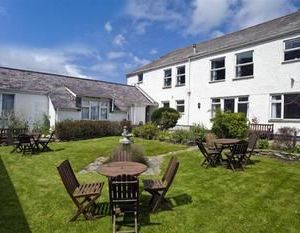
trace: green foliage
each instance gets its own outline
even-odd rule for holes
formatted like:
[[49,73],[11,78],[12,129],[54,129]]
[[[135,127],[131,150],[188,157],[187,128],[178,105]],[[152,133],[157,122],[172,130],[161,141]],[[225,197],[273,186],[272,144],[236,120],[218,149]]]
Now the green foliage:
[[249,127],[247,123],[247,119],[243,113],[236,113],[222,112],[218,111],[216,114],[215,118],[213,120],[212,132],[216,134],[218,137],[223,138],[235,138],[244,139],[247,135]]
[[205,140],[205,137],[207,130],[203,124],[194,124],[190,129],[192,138],[190,139],[194,140],[199,139],[201,140]]
[[154,139],[157,135],[159,131],[159,130],[155,124],[151,123],[145,123],[147,124],[143,125],[137,127],[133,129],[133,132],[134,136],[139,137],[146,139]]
[[5,125],[10,129],[17,129],[24,128],[28,129],[29,125],[28,126],[28,122],[21,114],[15,113],[11,113],[6,115]]
[[36,133],[47,134],[49,133],[50,125],[50,123],[49,116],[45,114],[43,114],[42,119],[34,122],[33,124],[33,128],[32,131]]
[[94,121],[82,120],[78,121],[66,120],[61,122],[57,123],[55,128],[56,136],[61,140],[65,140],[84,139],[100,137],[121,135],[123,129],[121,124],[119,123],[121,122],[107,121]]
[[296,131],[296,129],[291,127],[283,127],[278,129],[278,135],[275,136],[273,144],[274,148],[279,149],[285,150],[292,151],[295,146],[294,143],[294,135]]
[[260,149],[269,149],[270,145],[269,146],[269,141],[266,139],[259,139],[257,143],[257,148]]
[[179,130],[174,130],[171,135],[171,141],[175,143],[178,143],[185,144],[189,142],[193,136],[191,132],[192,131],[181,129],[177,129]]
[[161,130],[163,131],[159,131],[156,138],[161,141],[171,141],[172,136],[172,132],[171,132],[167,130]]
[[163,108],[159,108],[152,113],[151,117],[151,121],[160,126],[160,128],[164,130],[167,129],[172,128],[176,125],[178,120],[180,117],[180,115],[178,111],[172,108],[161,107]]
[[[128,150],[128,154],[129,156],[128,161],[131,161],[141,163],[147,166],[148,166],[148,160],[146,156],[145,151],[140,145],[131,144]],[[110,157],[103,163],[106,163],[115,161],[119,161],[120,154],[124,153],[123,152],[123,146],[117,146]]]

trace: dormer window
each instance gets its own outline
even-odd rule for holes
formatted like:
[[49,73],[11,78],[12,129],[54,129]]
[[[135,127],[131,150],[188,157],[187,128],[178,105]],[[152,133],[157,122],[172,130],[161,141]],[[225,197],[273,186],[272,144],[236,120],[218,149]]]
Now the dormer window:
[[142,83],[143,81],[143,73],[142,73],[138,75],[138,83]]
[[299,60],[300,60],[300,37],[297,38],[285,41],[284,57],[284,61]]
[[177,84],[175,85],[180,86],[184,86],[186,81],[185,76],[185,66],[179,66],[181,67],[177,67]]

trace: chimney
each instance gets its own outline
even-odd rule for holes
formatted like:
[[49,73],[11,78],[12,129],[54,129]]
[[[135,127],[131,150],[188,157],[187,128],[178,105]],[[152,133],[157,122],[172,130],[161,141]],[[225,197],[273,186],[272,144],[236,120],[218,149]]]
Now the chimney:
[[193,50],[194,56],[197,52],[196,47],[196,44],[191,45],[193,46]]

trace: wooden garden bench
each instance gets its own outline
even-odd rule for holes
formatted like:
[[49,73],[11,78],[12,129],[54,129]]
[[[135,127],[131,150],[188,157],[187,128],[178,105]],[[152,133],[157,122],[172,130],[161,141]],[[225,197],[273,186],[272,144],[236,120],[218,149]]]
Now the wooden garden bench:
[[255,124],[251,123],[253,124],[249,124],[249,131],[257,133],[260,138],[262,138],[271,139],[274,133],[274,124]]

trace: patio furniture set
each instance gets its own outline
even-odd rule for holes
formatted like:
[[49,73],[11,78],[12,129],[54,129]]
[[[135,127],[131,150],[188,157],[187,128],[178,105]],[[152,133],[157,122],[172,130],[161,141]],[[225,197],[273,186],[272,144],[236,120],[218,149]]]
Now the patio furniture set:
[[53,140],[54,134],[54,130],[50,135],[49,137],[41,137],[41,134],[26,134],[24,133],[17,136],[15,138],[12,144],[13,144],[14,149],[10,153],[17,152],[21,153],[24,155],[27,153],[33,154],[37,152],[40,152],[49,151],[50,149],[48,145]]
[[[112,219],[113,232],[117,232],[117,223],[121,223],[117,221],[120,216],[133,215],[134,219],[134,232],[138,232],[139,213],[140,199],[139,180],[138,176],[147,170],[147,166],[140,163],[128,161],[111,162],[103,165],[99,168],[98,173],[107,177],[109,189],[110,211]],[[57,168],[63,183],[69,195],[77,207],[77,211],[70,221],[73,221],[77,219],[79,215],[83,214],[87,220],[95,218],[90,210],[91,207],[96,205],[95,200],[101,195],[104,184],[104,182],[88,184],[79,184],[77,179],[68,160],[64,160]],[[165,197],[174,179],[180,164],[176,158],[172,157],[169,162],[168,166],[161,180],[143,180],[144,190],[151,194],[151,198],[149,204],[150,211],[155,212],[161,207],[173,208]]]
[[[251,133],[247,141],[243,140],[222,138],[214,141],[214,147],[206,147],[204,143],[200,140],[196,140],[196,143],[200,151],[204,157],[204,161],[202,162],[202,166],[210,167],[214,167],[218,165],[225,165],[230,168],[234,171],[238,168],[244,170],[252,155],[254,151],[258,137],[257,133]],[[225,158],[222,156],[225,155]]]

